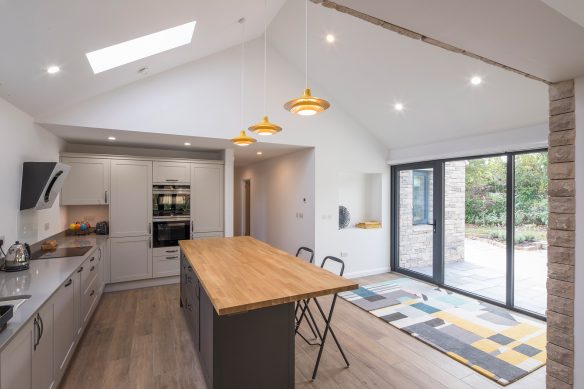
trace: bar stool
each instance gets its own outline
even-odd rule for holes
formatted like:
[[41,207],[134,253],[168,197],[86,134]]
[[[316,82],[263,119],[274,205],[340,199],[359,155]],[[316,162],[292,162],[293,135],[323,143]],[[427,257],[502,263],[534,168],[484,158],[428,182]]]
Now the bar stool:
[[[314,319],[308,305],[309,299],[305,300],[302,300],[296,303],[295,312],[296,324],[295,329],[295,333],[299,335],[302,339],[310,345],[319,345],[319,343],[314,343],[308,340],[299,330],[301,324],[305,317],[306,313],[310,316],[307,320],[308,325],[313,335],[313,340],[317,338],[317,334],[315,331],[316,324],[314,323]],[[297,250],[296,257],[301,259],[306,260],[311,264],[315,263],[314,262],[314,252],[312,249],[305,247],[301,247]],[[298,311],[301,311],[301,315],[299,319],[298,315]]]
[[[325,323],[325,329],[323,334],[321,337],[317,327],[317,332],[321,341],[318,355],[312,377],[313,381],[316,377],[320,361],[328,333],[330,332],[348,368],[350,366],[349,362],[331,326],[331,323],[338,294],[335,292],[328,315],[327,316],[316,298],[313,299]],[[328,260],[339,263],[341,266],[339,276],[342,276],[344,272],[345,266],[344,262],[340,259],[332,256],[328,256],[324,258],[320,268],[324,268]]]

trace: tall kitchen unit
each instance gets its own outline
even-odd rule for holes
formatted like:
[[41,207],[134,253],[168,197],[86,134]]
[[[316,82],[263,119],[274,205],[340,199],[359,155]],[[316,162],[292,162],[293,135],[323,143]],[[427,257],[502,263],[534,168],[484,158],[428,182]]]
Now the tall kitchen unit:
[[121,282],[147,279],[153,277],[152,254],[152,187],[153,165],[152,161],[133,159],[111,159],[110,186],[111,197],[110,210],[111,282]]
[[207,163],[191,163],[191,217],[192,239],[197,239],[209,237],[224,237],[224,166],[221,164]]

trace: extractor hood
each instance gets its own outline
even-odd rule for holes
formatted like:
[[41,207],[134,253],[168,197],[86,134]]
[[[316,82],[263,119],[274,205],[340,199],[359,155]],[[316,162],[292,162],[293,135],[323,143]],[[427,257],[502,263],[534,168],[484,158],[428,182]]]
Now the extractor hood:
[[53,162],[24,162],[23,169],[20,210],[33,209],[37,210],[51,208],[62,187],[64,181],[70,170],[70,166],[61,163]]

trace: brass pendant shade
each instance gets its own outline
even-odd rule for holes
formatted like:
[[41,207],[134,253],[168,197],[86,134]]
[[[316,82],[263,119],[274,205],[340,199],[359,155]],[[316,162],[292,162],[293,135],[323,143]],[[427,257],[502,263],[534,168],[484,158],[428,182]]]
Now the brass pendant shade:
[[275,134],[283,130],[280,126],[279,126],[270,122],[267,116],[263,116],[262,121],[248,128],[252,132],[259,135],[267,136]]
[[291,100],[284,104],[284,108],[290,112],[304,116],[311,116],[322,112],[330,107],[330,103],[326,100],[311,96],[311,90],[308,88],[306,88],[302,96],[298,98]]
[[232,143],[239,146],[247,146],[251,145],[256,142],[256,139],[255,139],[251,137],[246,134],[245,130],[242,130],[239,135],[239,136],[236,137],[231,139]]

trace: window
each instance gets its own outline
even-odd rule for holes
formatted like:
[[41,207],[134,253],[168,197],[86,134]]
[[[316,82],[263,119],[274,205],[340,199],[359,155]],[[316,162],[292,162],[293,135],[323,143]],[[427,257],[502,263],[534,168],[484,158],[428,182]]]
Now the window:
[[413,213],[413,220],[412,224],[416,225],[423,224],[428,224],[429,220],[430,189],[431,171],[425,170],[413,170],[413,208],[412,206]]

